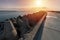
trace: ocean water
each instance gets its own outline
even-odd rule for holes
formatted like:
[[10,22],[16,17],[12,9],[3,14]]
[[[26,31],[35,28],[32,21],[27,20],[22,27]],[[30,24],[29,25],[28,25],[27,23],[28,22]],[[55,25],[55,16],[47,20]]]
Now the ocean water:
[[32,12],[22,11],[0,11],[0,22],[1,22],[7,19],[19,16],[20,14],[22,16],[28,14]]

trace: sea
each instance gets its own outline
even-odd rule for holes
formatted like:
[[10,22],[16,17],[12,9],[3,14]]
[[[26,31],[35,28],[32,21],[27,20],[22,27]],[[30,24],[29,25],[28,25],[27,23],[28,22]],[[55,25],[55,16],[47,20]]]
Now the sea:
[[5,21],[7,19],[19,16],[20,14],[21,16],[26,15],[34,12],[26,11],[0,11],[0,22]]

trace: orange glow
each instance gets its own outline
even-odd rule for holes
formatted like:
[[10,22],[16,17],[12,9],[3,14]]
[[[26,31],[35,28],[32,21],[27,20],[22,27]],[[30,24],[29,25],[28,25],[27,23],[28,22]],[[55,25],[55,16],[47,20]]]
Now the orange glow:
[[36,8],[37,7],[41,7],[42,5],[42,0],[36,0],[35,3]]

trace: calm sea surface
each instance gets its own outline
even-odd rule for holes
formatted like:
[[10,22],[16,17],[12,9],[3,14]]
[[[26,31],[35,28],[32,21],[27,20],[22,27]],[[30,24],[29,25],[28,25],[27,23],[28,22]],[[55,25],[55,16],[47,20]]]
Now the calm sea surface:
[[41,40],[60,40],[60,13],[48,13],[46,21],[44,27],[42,36]]
[[22,15],[22,16],[26,14],[30,13],[32,12],[22,11],[14,11],[16,12],[12,11],[13,12],[9,11],[11,12],[5,11],[0,11],[0,22],[10,18],[16,17],[20,15]]

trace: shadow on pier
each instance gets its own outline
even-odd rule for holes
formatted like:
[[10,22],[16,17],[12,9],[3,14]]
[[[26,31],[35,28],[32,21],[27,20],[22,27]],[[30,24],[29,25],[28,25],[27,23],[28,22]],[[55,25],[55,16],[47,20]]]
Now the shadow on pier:
[[33,40],[41,40],[43,32],[45,22],[46,18],[45,18],[40,26],[40,27],[35,36]]

